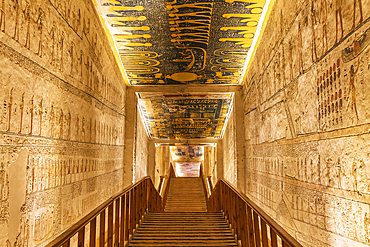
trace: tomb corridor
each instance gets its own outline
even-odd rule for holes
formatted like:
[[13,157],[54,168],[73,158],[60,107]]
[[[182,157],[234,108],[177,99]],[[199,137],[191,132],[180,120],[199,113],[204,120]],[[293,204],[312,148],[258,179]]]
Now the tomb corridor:
[[370,0],[88,0],[0,0],[0,247],[84,246],[180,246],[311,247],[370,247]]

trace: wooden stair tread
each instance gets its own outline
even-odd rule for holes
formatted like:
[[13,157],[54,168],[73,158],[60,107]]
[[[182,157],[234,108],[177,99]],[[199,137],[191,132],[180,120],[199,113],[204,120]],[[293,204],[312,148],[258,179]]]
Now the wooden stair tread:
[[237,242],[231,230],[222,213],[207,212],[206,199],[203,187],[203,182],[201,178],[171,178],[167,200],[164,212],[149,212],[145,216],[129,242],[127,247],[152,247],[181,246],[185,247],[189,246],[210,247],[230,247],[228,246],[238,247]]

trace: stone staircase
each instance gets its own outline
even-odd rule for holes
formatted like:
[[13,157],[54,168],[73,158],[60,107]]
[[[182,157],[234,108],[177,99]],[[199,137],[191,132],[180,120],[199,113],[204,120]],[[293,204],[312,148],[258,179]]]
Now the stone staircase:
[[203,183],[202,178],[195,177],[195,178],[182,177],[180,178],[171,178],[171,180],[165,208],[165,212],[207,212],[206,199],[204,192]]
[[164,212],[149,212],[144,218],[135,232],[128,245],[129,247],[148,246],[210,246],[219,247],[238,246],[234,236],[222,213],[208,213],[206,209],[206,200],[201,178],[171,178],[170,186],[166,206]]

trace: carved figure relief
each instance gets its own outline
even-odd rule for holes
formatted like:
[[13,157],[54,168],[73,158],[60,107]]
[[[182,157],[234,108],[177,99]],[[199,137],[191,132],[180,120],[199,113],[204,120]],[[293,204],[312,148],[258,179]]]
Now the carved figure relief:
[[[327,33],[328,11],[327,0],[321,0],[321,15],[322,31],[322,36],[323,54],[325,54],[328,50],[328,31]],[[342,0],[337,0],[340,1]]]
[[19,27],[20,9],[20,5],[19,0],[12,0],[13,4],[13,8],[12,10],[14,14],[15,18],[14,16],[15,21],[14,30],[13,39],[16,39],[14,40],[19,41]]
[[353,20],[353,25],[351,29],[352,30],[354,30],[356,26],[356,12],[359,11],[360,18],[358,24],[358,25],[362,23],[363,21],[363,13],[362,4],[362,0],[352,0],[354,1]]
[[30,4],[27,0],[26,2],[26,6],[24,10],[23,11],[24,18],[26,23],[26,38],[24,47],[27,47],[25,48],[30,49],[30,44],[31,40],[30,33],[31,22],[30,11]]
[[318,58],[317,54],[316,39],[316,34],[315,29],[317,25],[316,16],[316,11],[314,1],[311,1],[311,11],[310,15],[311,19],[311,23],[312,41],[311,47],[312,51],[312,61],[315,62],[316,62]]
[[42,57],[43,45],[43,25],[44,13],[42,9],[40,7],[38,10],[38,16],[36,21],[37,27],[37,28],[39,35],[38,50],[36,54],[41,57]]
[[60,55],[60,71],[63,71],[63,64],[64,48],[65,37],[65,33],[66,32],[62,31],[61,36],[59,43],[59,45],[60,51],[59,49]]
[[24,105],[24,96],[25,92],[24,94],[23,92],[20,106],[20,124],[19,133],[22,133],[22,125],[23,121]]
[[55,51],[57,30],[56,29],[56,22],[54,21],[51,27],[50,31],[48,31],[49,37],[50,35],[51,44],[48,45],[51,45],[51,58],[50,63],[51,65],[55,65],[56,56]]
[[358,59],[356,69],[354,68],[354,64],[351,65],[349,73],[350,74],[349,85],[348,101],[347,110],[350,104],[352,111],[356,114],[357,122],[359,119],[356,103],[356,94],[355,81],[356,75],[358,71],[359,67],[359,61]]
[[[343,30],[343,26],[342,9],[342,0],[336,0],[335,3],[335,9],[336,27],[336,35],[335,44],[343,38],[344,31]],[[341,35],[339,36],[338,37],[338,32]],[[340,25],[340,29],[339,31],[339,27]],[[353,0],[355,1],[357,0]]]
[[0,10],[0,30],[3,32],[5,32],[5,23],[6,17],[5,15],[6,11],[5,0],[0,0],[2,1],[0,7],[1,7]]
[[54,107],[52,103],[49,116],[49,123],[50,133],[50,137],[54,137],[54,121],[55,123]]
[[299,74],[302,74],[304,70],[303,61],[303,41],[302,36],[301,23],[298,23],[298,54],[299,58],[298,62],[299,70]]
[[29,134],[32,135],[33,133],[34,117],[34,96],[32,96],[30,103],[30,121]]
[[10,91],[9,101],[8,108],[8,122],[7,127],[8,125],[7,132],[9,132],[11,128],[11,117],[12,113],[13,97],[13,87]]

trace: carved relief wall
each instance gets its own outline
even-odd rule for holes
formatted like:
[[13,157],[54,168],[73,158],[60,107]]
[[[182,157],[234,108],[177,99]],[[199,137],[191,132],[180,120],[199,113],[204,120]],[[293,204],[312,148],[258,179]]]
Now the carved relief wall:
[[136,128],[135,143],[135,147],[134,160],[135,158],[134,167],[134,175],[133,182],[137,182],[138,181],[142,178],[148,175],[148,162],[149,148],[148,150],[149,141],[147,133],[140,115],[141,114],[137,114]]
[[248,73],[245,88],[245,121],[247,149],[249,154],[246,158],[246,193],[305,246],[370,246],[370,175],[369,145],[370,101],[369,88],[370,70],[369,54],[370,2],[358,0],[342,1],[315,0],[311,1],[290,1],[276,0],[270,18],[253,62]]
[[230,115],[229,121],[224,134],[223,139],[223,156],[224,178],[228,180],[229,182],[235,186],[237,186],[237,173],[236,152],[235,125],[235,119],[234,117],[235,115],[233,111]]
[[[0,98],[1,105],[0,119],[0,246],[42,246],[123,187],[124,112],[125,86],[97,15],[90,1],[79,1],[1,0],[0,5]],[[98,184],[106,184],[103,189]]]

